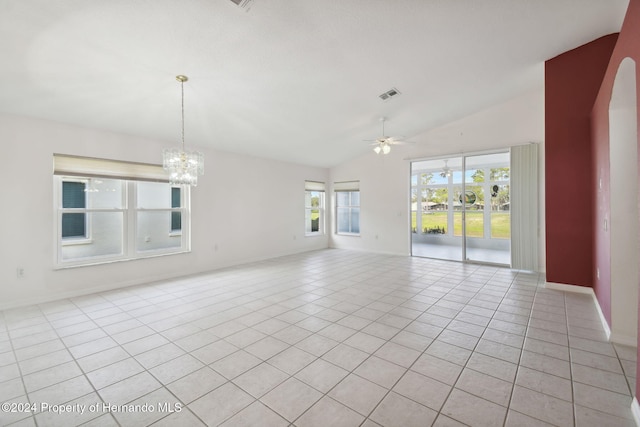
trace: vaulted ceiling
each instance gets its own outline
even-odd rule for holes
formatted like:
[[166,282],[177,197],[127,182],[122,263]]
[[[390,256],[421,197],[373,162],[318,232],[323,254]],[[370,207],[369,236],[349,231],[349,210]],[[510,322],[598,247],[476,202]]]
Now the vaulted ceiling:
[[[533,90],[543,90],[543,61],[604,35],[619,31],[629,0],[253,0],[247,10],[227,0],[0,0],[0,112],[43,118],[76,125],[159,139],[171,146],[180,141],[180,87],[174,76],[185,73],[190,79],[185,85],[186,148],[200,146],[311,165],[330,167],[370,150],[364,141],[381,135],[380,117],[387,117],[386,133],[415,137],[433,128]],[[378,95],[396,87],[400,94],[383,102]]]

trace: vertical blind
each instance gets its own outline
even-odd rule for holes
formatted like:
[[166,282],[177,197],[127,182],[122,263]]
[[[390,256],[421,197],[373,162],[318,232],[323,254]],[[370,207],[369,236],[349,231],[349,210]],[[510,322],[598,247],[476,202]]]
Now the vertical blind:
[[511,147],[511,246],[512,268],[516,269],[538,271],[538,148],[538,144],[531,143],[526,145]]

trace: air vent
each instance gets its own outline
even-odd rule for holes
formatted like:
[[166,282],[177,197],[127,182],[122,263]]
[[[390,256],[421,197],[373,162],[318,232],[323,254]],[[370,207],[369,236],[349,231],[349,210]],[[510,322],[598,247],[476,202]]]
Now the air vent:
[[253,0],[231,0],[233,3],[242,8],[247,10],[247,12],[250,8],[251,4]]
[[395,88],[393,88],[378,96],[384,101],[385,101],[400,94],[400,92]]

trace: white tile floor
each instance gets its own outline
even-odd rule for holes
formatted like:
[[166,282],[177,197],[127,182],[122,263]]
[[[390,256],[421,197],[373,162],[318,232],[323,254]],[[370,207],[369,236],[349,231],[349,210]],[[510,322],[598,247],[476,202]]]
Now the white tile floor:
[[0,312],[0,401],[9,403],[0,414],[0,424],[15,426],[188,426],[211,425],[238,426],[546,426],[633,426],[630,407],[635,378],[635,349],[607,344],[590,296],[543,289],[541,275],[518,273],[506,269],[408,257],[394,257],[338,250],[323,250],[230,268],[195,277],[150,284]]

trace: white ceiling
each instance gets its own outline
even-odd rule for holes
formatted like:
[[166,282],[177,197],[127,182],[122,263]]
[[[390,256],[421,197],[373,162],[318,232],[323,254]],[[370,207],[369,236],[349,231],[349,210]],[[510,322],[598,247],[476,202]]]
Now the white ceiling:
[[[172,146],[180,141],[180,87],[174,75],[185,74],[191,79],[185,84],[186,134],[187,149],[199,146],[329,168],[371,149],[362,140],[381,136],[380,116],[387,116],[386,134],[419,139],[421,133],[535,89],[543,90],[543,61],[620,28],[629,0],[254,0],[249,12],[225,0],[0,0],[0,112],[43,118],[82,126],[159,139]],[[402,94],[385,102],[378,95],[394,87]]]

